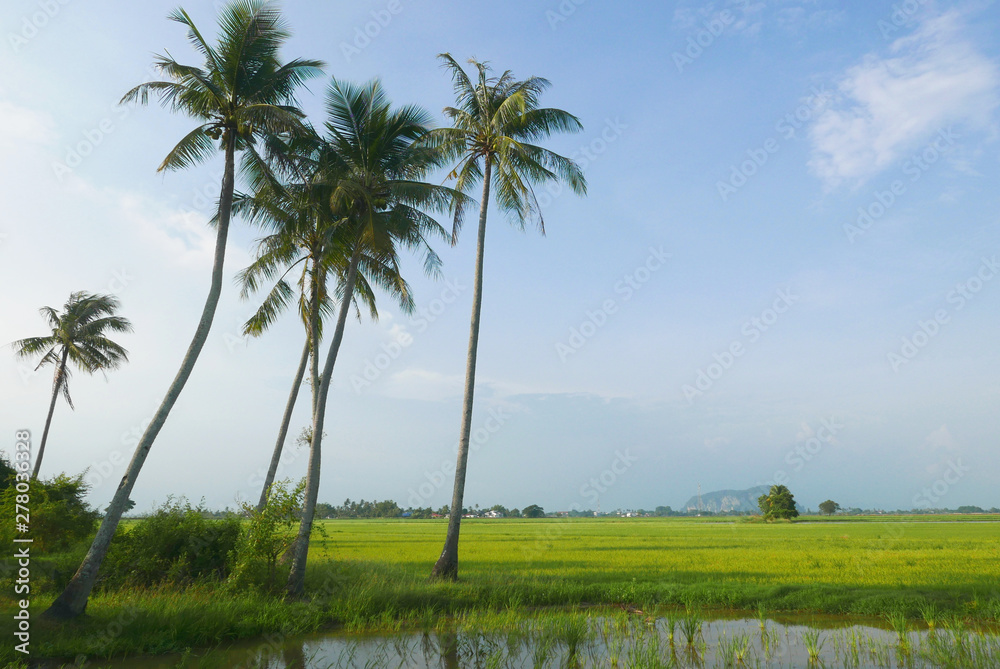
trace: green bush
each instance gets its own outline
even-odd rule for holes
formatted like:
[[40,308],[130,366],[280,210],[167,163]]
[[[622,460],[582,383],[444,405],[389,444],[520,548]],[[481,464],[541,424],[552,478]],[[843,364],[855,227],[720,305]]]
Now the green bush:
[[[0,513],[6,522],[0,524],[0,541],[5,545],[10,545],[15,536],[31,537],[33,550],[39,553],[50,553],[66,550],[86,539],[93,531],[99,514],[83,500],[89,488],[81,475],[74,477],[60,475],[51,479],[16,482],[8,472],[0,493]],[[23,513],[23,509],[17,509],[18,504],[27,509],[29,532],[17,533],[14,521],[17,513]],[[8,468],[1,463],[0,469],[4,474]]]
[[231,569],[230,556],[240,535],[240,520],[234,516],[218,520],[207,519],[203,507],[195,508],[185,501],[175,501],[169,500],[152,514],[126,527],[121,525],[111,544],[101,572],[100,587],[107,589],[126,587],[147,587],[165,583],[182,585],[201,580],[221,580],[227,577]]
[[275,482],[271,487],[265,508],[259,512],[251,505],[244,505],[244,513],[250,518],[244,525],[239,540],[231,558],[233,568],[227,583],[228,587],[239,591],[249,587],[272,592],[279,582],[279,559],[292,544],[296,536],[290,531],[296,522],[301,510],[305,488],[304,478],[293,490],[289,490],[290,481]]

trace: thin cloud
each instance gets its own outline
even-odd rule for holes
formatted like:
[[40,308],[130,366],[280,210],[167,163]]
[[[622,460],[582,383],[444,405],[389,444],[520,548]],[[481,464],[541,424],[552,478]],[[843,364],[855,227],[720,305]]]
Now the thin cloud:
[[846,182],[856,186],[883,170],[951,124],[979,130],[989,125],[997,105],[998,70],[995,63],[981,54],[960,32],[965,19],[956,9],[923,22],[913,34],[894,41],[886,58],[870,53],[860,64],[849,69],[837,85],[838,95],[831,108],[819,116],[810,130],[813,152],[809,167],[831,189]]
[[29,149],[39,145],[51,144],[55,138],[55,125],[51,117],[48,113],[33,110],[18,106],[8,101],[0,100],[0,147],[10,149],[19,145],[25,145]]

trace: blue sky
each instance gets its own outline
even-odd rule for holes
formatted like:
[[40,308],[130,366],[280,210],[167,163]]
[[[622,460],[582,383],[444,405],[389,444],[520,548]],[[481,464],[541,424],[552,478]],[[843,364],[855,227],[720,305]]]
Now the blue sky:
[[[515,231],[496,213],[489,224],[475,435],[467,495],[468,504],[542,505],[547,509],[679,506],[696,492],[784,481],[807,507],[830,497],[847,507],[999,506],[1000,362],[996,344],[1000,310],[997,111],[1000,92],[1000,13],[993,2],[806,2],[624,3],[580,2],[437,3],[434,12],[409,0],[283,4],[294,34],[283,55],[324,59],[332,76],[358,81],[381,76],[395,103],[418,103],[436,114],[451,101],[450,82],[434,57],[444,50],[554,82],[543,102],[578,114],[586,131],[552,138],[547,145],[584,163],[591,190],[585,199],[556,191],[542,194],[548,235]],[[177,369],[207,292],[213,240],[205,224],[218,191],[220,160],[185,173],[156,174],[156,165],[192,124],[159,108],[118,108],[120,95],[148,77],[152,53],[167,49],[180,60],[198,64],[163,1],[95,7],[72,0],[13,0],[0,8],[0,146],[4,209],[0,222],[1,342],[43,332],[39,306],[60,306],[73,290],[117,293],[137,332],[122,339],[132,363],[107,378],[74,377],[75,412],[58,405],[43,472],[88,470],[94,504],[106,505],[142,430]],[[454,249],[441,244],[443,280],[426,279],[413,258],[405,265],[422,315],[407,318],[385,301],[380,322],[350,322],[331,393],[320,500],[392,498],[403,504],[440,505],[449,502],[470,311],[474,230],[470,226]],[[256,496],[302,345],[302,328],[289,317],[261,340],[244,341],[238,331],[254,304],[240,301],[231,277],[249,262],[255,231],[237,222],[227,254],[227,285],[209,345],[157,442],[132,495],[142,508],[176,494],[219,507]],[[51,378],[7,356],[0,361],[0,431],[42,430]],[[301,94],[302,107],[319,122],[322,81]],[[304,451],[290,447],[282,478],[305,473]],[[214,8],[187,5],[203,31],[213,32]],[[293,431],[308,423],[307,411],[298,411]]]

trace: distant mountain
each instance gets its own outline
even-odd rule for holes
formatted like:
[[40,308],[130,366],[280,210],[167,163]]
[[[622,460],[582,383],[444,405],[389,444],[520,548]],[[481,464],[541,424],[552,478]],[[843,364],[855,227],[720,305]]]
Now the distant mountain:
[[700,503],[698,495],[691,497],[685,505],[685,511],[709,511],[715,513],[735,511],[748,512],[759,512],[757,500],[760,496],[768,493],[770,488],[766,485],[762,485],[743,490],[722,490],[700,494]]

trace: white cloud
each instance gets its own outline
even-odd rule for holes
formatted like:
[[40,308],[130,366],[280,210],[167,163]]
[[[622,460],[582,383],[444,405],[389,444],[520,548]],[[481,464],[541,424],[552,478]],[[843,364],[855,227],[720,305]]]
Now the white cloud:
[[[166,256],[176,259],[179,264],[211,266],[216,242],[216,230],[208,225],[203,215],[195,213],[180,211],[135,194],[123,193],[118,195],[116,204],[122,218],[129,224],[134,224],[140,233],[154,247],[160,248]],[[227,255],[236,252],[246,255],[242,249],[231,247],[227,251]],[[246,257],[242,257],[236,262],[241,266],[246,263]]]
[[463,386],[463,377],[458,375],[448,375],[424,369],[411,368],[393,374],[389,379],[383,394],[392,397],[406,399],[417,399],[429,401],[437,401],[448,398],[461,395]]
[[35,145],[43,145],[51,143],[55,138],[54,122],[49,114],[18,106],[8,101],[0,100],[0,149],[10,149],[20,144]]
[[810,131],[814,151],[809,165],[830,189],[846,182],[857,186],[881,171],[939,131],[953,124],[975,129],[988,127],[998,103],[997,89],[999,78],[996,64],[984,56],[961,33],[964,18],[956,9],[924,21],[913,34],[894,41],[886,58],[870,53],[861,63],[849,69],[837,85],[839,94],[832,107],[818,117]]
[[729,438],[721,436],[709,437],[704,439],[704,446],[710,450],[716,450],[720,447],[728,445],[732,442]]
[[[64,196],[87,205],[88,219],[104,225],[109,231],[113,225],[119,229],[118,235],[125,234],[142,244],[142,248],[158,260],[187,269],[212,267],[216,240],[216,230],[209,225],[205,215],[185,209],[180,209],[137,192],[108,187],[96,187],[86,179],[70,175],[65,177]],[[231,243],[227,249],[227,263],[230,267],[243,266],[249,262],[249,252]]]

